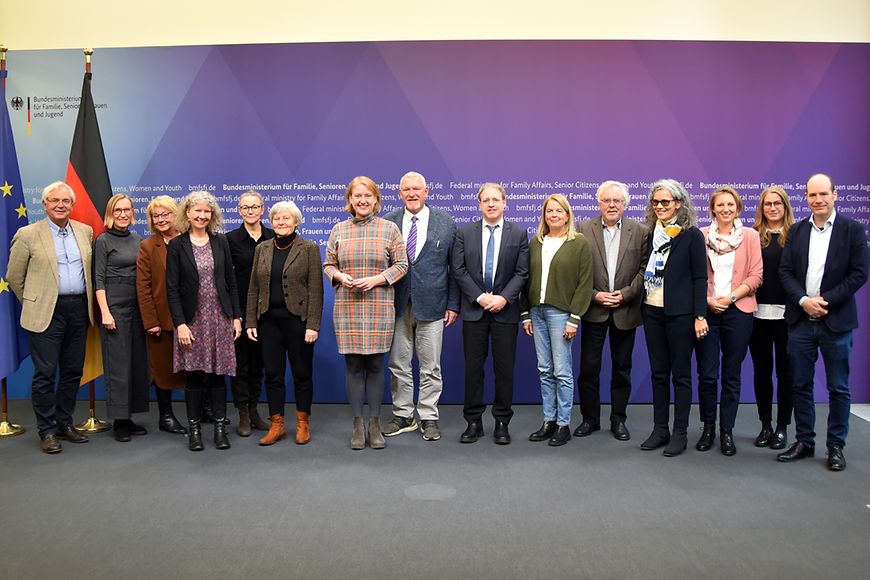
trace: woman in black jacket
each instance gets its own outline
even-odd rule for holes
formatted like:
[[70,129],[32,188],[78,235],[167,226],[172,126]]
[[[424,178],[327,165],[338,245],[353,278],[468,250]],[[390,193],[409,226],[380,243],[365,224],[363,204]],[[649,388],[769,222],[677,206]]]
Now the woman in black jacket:
[[209,388],[215,422],[214,441],[218,449],[230,448],[226,432],[226,388],[224,375],[234,375],[236,367],[234,342],[241,334],[241,315],[229,246],[225,236],[219,233],[222,226],[221,213],[214,196],[204,191],[193,191],[181,202],[177,216],[177,229],[181,234],[169,243],[167,257],[167,294],[176,336],[173,357],[173,372],[187,370],[186,402],[189,421],[189,449],[196,452],[203,449],[200,424],[203,390]]
[[[696,225],[696,214],[688,194],[681,184],[671,179],[662,179],[654,183],[650,191],[650,201],[646,215],[651,231],[650,253],[644,277],[645,296],[642,311],[652,379],[654,415],[654,431],[640,446],[644,451],[666,446],[663,454],[669,457],[679,455],[686,449],[688,419],[692,401],[691,358],[695,341],[704,339],[708,330],[706,319],[706,297],[707,275],[704,237]],[[674,423],[672,434],[669,428],[670,381],[674,388]]]

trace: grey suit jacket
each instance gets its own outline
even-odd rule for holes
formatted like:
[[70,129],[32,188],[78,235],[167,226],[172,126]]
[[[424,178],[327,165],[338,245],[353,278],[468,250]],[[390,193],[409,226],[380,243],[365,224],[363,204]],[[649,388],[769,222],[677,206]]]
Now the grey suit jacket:
[[[446,310],[460,311],[459,289],[450,269],[450,255],[457,229],[453,218],[443,210],[428,205],[430,213],[426,241],[416,254],[414,261],[409,264],[409,273],[395,284],[395,309],[397,318],[401,317],[410,298],[415,318],[422,321],[433,321],[442,319]],[[401,232],[404,212],[404,206],[387,214],[383,218],[396,224]]]
[[615,289],[620,290],[625,298],[623,304],[617,308],[606,308],[594,301],[595,293],[609,291],[609,283],[602,222],[600,215],[583,221],[578,230],[587,238],[592,253],[593,269],[593,299],[582,320],[599,323],[607,321],[612,313],[616,327],[623,330],[635,328],[643,323],[640,312],[643,294],[643,276],[647,261],[647,248],[649,241],[649,231],[647,227],[633,220],[623,217],[617,260],[617,269],[615,275]]
[[[22,304],[20,326],[30,332],[44,332],[50,324],[58,298],[59,280],[57,257],[47,218],[19,229],[12,239],[6,277],[13,291]],[[90,323],[93,325],[93,297],[92,264],[93,231],[90,226],[73,220],[68,220],[74,235],[82,257]]]

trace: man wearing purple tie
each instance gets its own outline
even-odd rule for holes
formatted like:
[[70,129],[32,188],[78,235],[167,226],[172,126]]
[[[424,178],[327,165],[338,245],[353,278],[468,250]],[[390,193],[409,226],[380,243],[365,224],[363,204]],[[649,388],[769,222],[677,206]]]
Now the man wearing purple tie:
[[425,177],[417,172],[407,172],[400,181],[400,195],[405,207],[391,212],[384,219],[394,222],[402,232],[408,253],[409,273],[395,284],[395,309],[397,318],[389,360],[391,383],[393,417],[382,431],[387,437],[417,430],[418,424],[415,418],[413,366],[412,362],[415,351],[419,362],[419,393],[416,411],[420,420],[419,427],[424,440],[433,441],[440,439],[438,404],[443,387],[440,362],[442,346],[443,329],[456,321],[459,309],[459,292],[450,270],[449,257],[456,231],[455,221],[447,213],[424,203],[428,193]]

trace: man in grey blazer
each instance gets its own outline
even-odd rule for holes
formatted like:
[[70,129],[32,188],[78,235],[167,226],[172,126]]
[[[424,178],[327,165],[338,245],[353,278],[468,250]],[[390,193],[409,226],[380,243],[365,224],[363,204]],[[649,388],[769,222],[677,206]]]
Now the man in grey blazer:
[[616,440],[627,441],[631,437],[626,425],[626,410],[631,391],[632,356],[637,328],[642,322],[640,311],[643,291],[643,280],[649,236],[648,227],[622,216],[630,198],[628,187],[621,182],[609,180],[602,183],[596,192],[601,214],[580,223],[579,231],[586,237],[591,249],[593,261],[593,289],[592,302],[581,322],[581,353],[579,387],[582,422],[574,432],[574,436],[584,437],[600,429],[600,379],[602,352],[606,336],[609,332],[612,365],[610,430]]
[[463,414],[468,424],[460,439],[462,443],[474,443],[484,434],[482,416],[486,406],[483,400],[484,388],[484,366],[491,344],[495,385],[492,412],[495,422],[493,433],[494,442],[501,445],[510,444],[508,425],[513,414],[512,405],[515,356],[520,315],[519,298],[529,275],[530,256],[527,231],[523,227],[505,220],[506,192],[499,183],[484,183],[477,192],[483,219],[464,226],[457,234],[451,258],[454,275],[460,290],[460,315],[462,320],[465,363],[465,393]]
[[425,204],[428,189],[424,176],[416,172],[408,172],[400,179],[400,195],[405,208],[395,210],[386,215],[385,219],[394,222],[402,232],[408,252],[409,273],[395,285],[395,308],[397,320],[389,360],[391,383],[393,416],[382,432],[387,437],[416,430],[418,425],[415,419],[413,360],[415,348],[419,364],[419,393],[416,411],[420,419],[420,429],[424,440],[433,441],[440,439],[438,404],[443,388],[440,359],[442,350],[443,329],[456,321],[459,309],[459,292],[450,270],[449,258],[456,231],[455,221],[448,213]]
[[92,305],[92,227],[69,219],[76,198],[73,191],[65,182],[54,182],[42,191],[42,200],[46,215],[45,219],[20,229],[12,239],[6,276],[11,288],[22,304],[21,325],[28,332],[34,369],[32,384],[32,401],[43,452],[53,454],[62,451],[59,438],[74,443],[86,443],[88,438],[74,429],[73,419],[76,397],[83,371],[87,327],[93,324]]

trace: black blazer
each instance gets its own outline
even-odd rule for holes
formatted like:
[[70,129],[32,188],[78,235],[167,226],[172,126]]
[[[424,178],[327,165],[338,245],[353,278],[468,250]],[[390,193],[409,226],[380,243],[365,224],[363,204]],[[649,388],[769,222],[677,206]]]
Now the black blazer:
[[[506,323],[518,323],[520,319],[519,298],[529,276],[529,250],[528,237],[524,228],[505,220],[499,250],[499,255],[495,278],[493,282],[493,293],[504,297],[508,303],[506,307],[494,315],[495,321]],[[479,220],[462,228],[457,234],[454,242],[451,261],[453,272],[461,293],[460,314],[463,321],[479,321],[485,311],[475,299],[484,292],[482,245],[482,221]]]
[[[664,312],[667,316],[691,315],[696,316],[706,316],[707,310],[706,296],[707,280],[706,246],[703,234],[696,226],[683,231],[672,240],[663,276]],[[652,241],[651,239],[646,256],[648,261],[652,252]]]
[[[833,332],[845,332],[859,327],[855,294],[868,279],[868,253],[866,233],[863,225],[838,213],[835,218],[820,288],[822,297],[828,302],[828,315],[820,319]],[[810,234],[812,227],[807,218],[794,225],[789,231],[780,264],[780,277],[786,293],[785,321],[789,324],[796,324],[805,313],[798,302],[806,293],[806,276],[807,272]]]
[[[199,274],[195,261],[189,233],[184,233],[170,241],[167,250],[167,295],[173,324],[176,328],[182,324],[188,324],[193,320],[198,306]],[[225,236],[221,234],[209,234],[211,249],[213,254],[215,269],[215,280],[219,301],[224,312],[229,318],[241,318],[241,314],[229,245]]]

